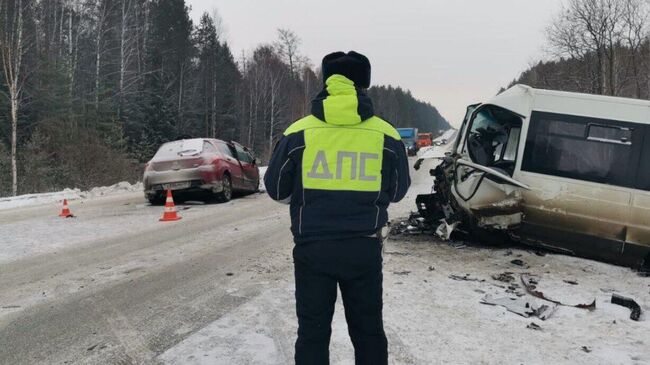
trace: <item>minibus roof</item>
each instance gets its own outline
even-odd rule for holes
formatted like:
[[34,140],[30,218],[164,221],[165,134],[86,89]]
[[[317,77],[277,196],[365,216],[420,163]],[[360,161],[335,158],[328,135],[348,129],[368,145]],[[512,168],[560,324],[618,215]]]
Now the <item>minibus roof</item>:
[[650,124],[650,101],[645,100],[578,93],[540,89],[536,89],[525,85],[517,84],[493,98],[485,104],[498,106],[516,113],[527,118],[532,110],[545,112],[593,117],[598,118],[632,122]]

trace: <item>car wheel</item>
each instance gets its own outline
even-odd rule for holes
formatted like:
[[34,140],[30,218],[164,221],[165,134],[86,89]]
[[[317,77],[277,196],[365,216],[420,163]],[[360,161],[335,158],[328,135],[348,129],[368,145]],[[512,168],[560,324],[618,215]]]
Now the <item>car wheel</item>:
[[218,195],[218,199],[222,202],[227,202],[231,200],[233,192],[232,187],[232,183],[231,179],[229,175],[224,175],[222,183],[222,190]]

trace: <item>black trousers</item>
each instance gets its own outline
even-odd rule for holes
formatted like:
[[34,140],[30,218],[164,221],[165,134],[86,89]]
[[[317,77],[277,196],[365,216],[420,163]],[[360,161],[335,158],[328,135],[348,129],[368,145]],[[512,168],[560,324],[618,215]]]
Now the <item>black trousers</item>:
[[297,365],[329,364],[329,346],[331,331],[331,322],[334,313],[338,283],[342,296],[349,334],[355,350],[355,365],[387,365],[387,340],[383,329],[382,310],[382,261],[380,240],[375,238],[355,238],[327,241],[319,241],[297,244],[293,250],[296,289],[295,294],[299,329],[295,349],[295,361]]

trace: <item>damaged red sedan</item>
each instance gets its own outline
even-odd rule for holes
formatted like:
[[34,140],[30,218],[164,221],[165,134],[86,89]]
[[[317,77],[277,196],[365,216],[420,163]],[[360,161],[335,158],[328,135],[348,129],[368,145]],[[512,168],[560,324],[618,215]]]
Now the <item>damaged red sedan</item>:
[[167,189],[182,192],[205,192],[224,202],[230,200],[235,192],[256,192],[259,187],[259,175],[258,162],[249,149],[235,142],[227,142],[216,139],[197,138],[180,140],[169,142],[162,145],[151,160],[146,164],[143,179],[145,197],[153,204],[161,204],[164,200],[164,193]]

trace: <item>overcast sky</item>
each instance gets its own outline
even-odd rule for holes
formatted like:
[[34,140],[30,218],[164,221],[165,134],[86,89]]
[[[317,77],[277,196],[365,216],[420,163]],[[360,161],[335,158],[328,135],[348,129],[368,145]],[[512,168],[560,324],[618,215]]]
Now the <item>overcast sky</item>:
[[289,28],[298,34],[302,41],[300,52],[309,57],[316,66],[328,52],[355,50],[368,56],[371,62],[373,83],[398,85],[411,90],[416,98],[432,103],[453,125],[458,125],[467,105],[489,98],[528,67],[530,63],[543,57],[544,30],[551,18],[560,10],[561,0],[346,0],[186,0],[192,9],[192,16],[196,23],[202,12],[217,9],[224,21],[226,37],[238,59],[242,51],[250,52],[257,44],[275,41],[277,28]]

